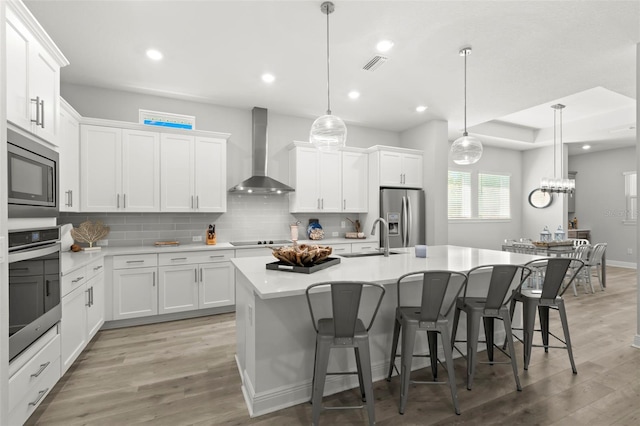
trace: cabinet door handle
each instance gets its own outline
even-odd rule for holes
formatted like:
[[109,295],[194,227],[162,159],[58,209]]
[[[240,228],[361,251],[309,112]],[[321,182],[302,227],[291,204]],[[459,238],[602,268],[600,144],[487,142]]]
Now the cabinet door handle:
[[41,128],[44,128],[45,126],[45,121],[44,104],[44,99],[43,99],[40,101],[41,111],[40,120],[41,118],[40,124]]
[[28,403],[29,406],[36,406],[48,391],[49,389],[50,388],[46,388],[46,389],[39,391],[37,398],[33,401]]
[[202,279],[203,275],[203,268],[200,268],[200,282],[202,282],[203,278]]
[[318,198],[317,201],[317,209],[320,210],[320,198]]
[[156,285],[156,273],[157,272],[153,271],[152,282],[153,287],[157,286]]
[[120,194],[117,194],[117,208],[120,208]]
[[47,297],[50,296],[50,280],[45,280],[45,288],[46,294],[45,294]]
[[196,269],[194,269],[195,277],[195,282],[198,283],[198,270]]
[[87,295],[87,302],[84,306],[91,307],[91,294],[90,289],[88,289],[84,291]]
[[192,194],[191,199],[191,207],[193,210],[194,206],[194,197]]
[[94,304],[94,288],[93,285],[90,289],[90,301],[92,307]]
[[123,194],[123,208],[126,208],[126,194]]
[[181,258],[172,258],[171,261],[174,261],[185,260],[188,258],[184,257],[179,257]]
[[324,200],[325,199],[321,198],[321,209],[324,209]]
[[199,209],[199,196],[196,196],[196,209]]
[[72,190],[69,190],[69,207],[72,207],[73,205],[73,203]]
[[36,118],[35,120],[31,119],[30,121],[36,124],[36,126],[40,125],[40,99],[38,95],[36,98],[31,98],[30,100],[31,102],[35,102],[36,106]]
[[40,365],[39,370],[31,375],[31,377],[38,377],[50,364],[50,362],[49,361],[45,363]]
[[70,207],[70,194],[69,196],[70,191],[65,191],[66,201],[65,206]]
[[343,199],[343,210],[346,210],[346,199]]

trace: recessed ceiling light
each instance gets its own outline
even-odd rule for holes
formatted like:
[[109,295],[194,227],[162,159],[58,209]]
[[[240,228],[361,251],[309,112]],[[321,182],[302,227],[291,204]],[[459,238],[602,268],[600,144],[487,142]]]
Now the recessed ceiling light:
[[147,57],[150,59],[157,61],[161,60],[163,58],[163,54],[159,51],[155,49],[148,49],[146,52]]
[[360,93],[356,91],[350,91],[348,94],[349,98],[354,99],[358,99],[360,97]]
[[584,150],[588,150],[592,147],[591,146],[587,144],[588,145],[583,145],[582,148]]
[[426,111],[427,107],[428,106],[421,105],[419,106],[417,106],[416,109],[417,112],[422,112]]
[[382,40],[376,45],[376,49],[380,52],[386,52],[390,50],[394,45],[394,42],[390,40]]
[[266,73],[261,76],[262,80],[266,83],[273,83],[275,80],[275,76],[271,74],[267,73]]

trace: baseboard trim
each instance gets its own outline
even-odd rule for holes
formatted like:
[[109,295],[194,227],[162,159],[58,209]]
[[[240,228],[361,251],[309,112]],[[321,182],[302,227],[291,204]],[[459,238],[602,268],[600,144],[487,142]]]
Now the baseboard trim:
[[638,334],[634,336],[634,338],[633,342],[631,346],[635,348],[640,349],[640,334]]
[[607,259],[607,266],[612,266],[626,268],[633,269],[637,269],[637,263],[633,262],[625,262]]
[[101,328],[102,330],[152,324],[199,317],[214,315],[218,314],[234,312],[235,310],[235,305],[230,306],[211,308],[206,309],[189,311],[167,314],[154,315],[150,316],[120,320],[106,321]]

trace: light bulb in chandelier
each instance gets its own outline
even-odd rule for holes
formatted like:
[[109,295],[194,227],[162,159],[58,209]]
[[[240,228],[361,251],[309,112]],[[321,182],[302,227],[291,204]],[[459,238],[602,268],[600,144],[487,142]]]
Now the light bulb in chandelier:
[[320,150],[326,151],[335,150],[342,148],[345,146],[347,134],[347,129],[345,124],[342,119],[334,115],[328,114],[317,118],[312,125],[310,133],[310,142]]
[[479,139],[469,135],[465,132],[463,136],[454,141],[451,147],[451,157],[454,163],[461,165],[468,165],[476,163],[481,157],[483,153],[483,146]]

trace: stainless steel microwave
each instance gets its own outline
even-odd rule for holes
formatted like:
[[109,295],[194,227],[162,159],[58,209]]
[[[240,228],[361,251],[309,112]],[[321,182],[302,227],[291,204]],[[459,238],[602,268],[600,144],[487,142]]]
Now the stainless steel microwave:
[[8,216],[14,218],[43,217],[57,217],[59,212],[58,191],[59,169],[59,158],[58,153],[37,141],[35,136],[30,137],[7,128],[7,154],[8,162],[7,166],[8,198]]

